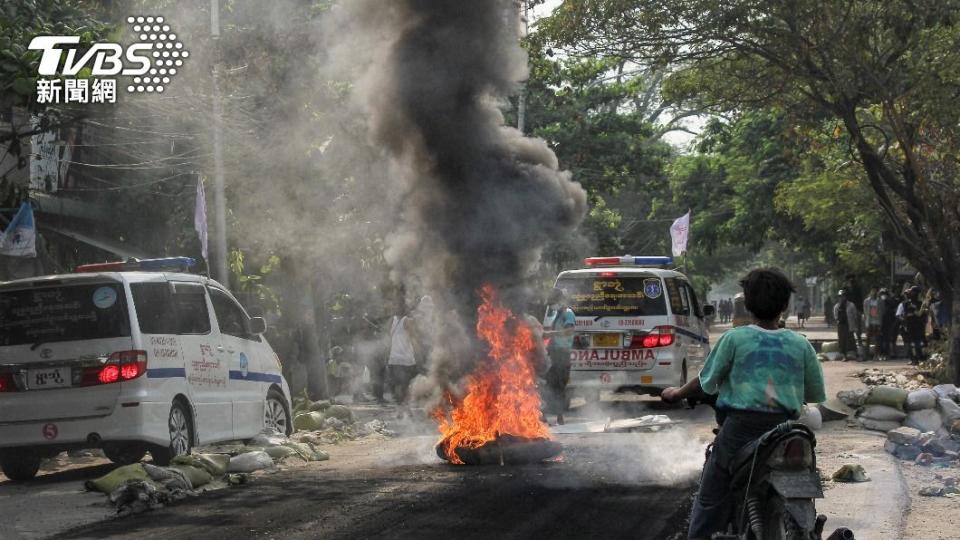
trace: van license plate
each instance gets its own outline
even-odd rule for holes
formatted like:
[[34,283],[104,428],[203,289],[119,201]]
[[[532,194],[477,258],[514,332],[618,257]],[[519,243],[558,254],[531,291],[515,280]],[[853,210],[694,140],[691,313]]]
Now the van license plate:
[[56,368],[36,369],[27,371],[27,387],[30,389],[40,389],[57,388],[71,386],[71,375],[70,368],[66,367],[58,367]]
[[603,334],[595,334],[593,337],[593,341],[592,345],[595,347],[620,347],[620,335],[615,333],[605,333]]

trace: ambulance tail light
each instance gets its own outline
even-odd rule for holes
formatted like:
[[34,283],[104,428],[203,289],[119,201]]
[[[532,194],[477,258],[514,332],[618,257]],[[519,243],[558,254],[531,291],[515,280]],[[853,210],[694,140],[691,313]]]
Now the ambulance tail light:
[[97,366],[88,366],[83,369],[77,382],[79,386],[87,386],[109,384],[136,379],[146,373],[147,367],[147,352],[142,350],[126,350],[112,353],[105,364]]
[[15,383],[14,377],[12,373],[0,373],[0,393],[5,392],[14,392],[19,391]]
[[672,345],[674,342],[675,337],[673,328],[668,326],[656,327],[659,331],[658,338],[658,342],[657,346],[664,347]]
[[665,347],[673,345],[675,341],[675,337],[673,328],[669,326],[660,326],[655,328],[651,332],[644,334],[636,334],[632,336],[629,348],[634,349],[647,349],[661,347]]

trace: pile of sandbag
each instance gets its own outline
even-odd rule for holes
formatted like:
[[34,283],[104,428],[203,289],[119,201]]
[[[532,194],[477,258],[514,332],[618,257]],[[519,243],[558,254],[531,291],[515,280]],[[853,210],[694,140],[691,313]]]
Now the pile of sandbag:
[[911,391],[892,386],[874,386],[866,390],[842,391],[837,396],[840,401],[857,410],[856,419],[863,428],[888,433],[885,448],[889,453],[901,459],[913,460],[922,465],[947,464],[955,463],[960,456],[960,393],[954,385],[940,385],[932,388],[922,388]]
[[301,397],[294,400],[293,423],[295,431],[320,431],[326,429],[341,429],[354,423],[354,417],[352,411],[346,406],[334,403],[328,400],[311,401],[305,397]]
[[138,512],[159,507],[170,501],[178,500],[194,494],[197,489],[219,481],[218,486],[236,485],[246,483],[248,474],[258,471],[275,469],[278,464],[288,463],[291,458],[303,462],[328,460],[329,455],[308,442],[295,441],[273,431],[265,430],[245,444],[231,444],[208,447],[210,451],[175,457],[167,467],[156,466],[150,463],[137,463],[117,468],[102,477],[86,482],[87,490],[106,493],[121,514]]

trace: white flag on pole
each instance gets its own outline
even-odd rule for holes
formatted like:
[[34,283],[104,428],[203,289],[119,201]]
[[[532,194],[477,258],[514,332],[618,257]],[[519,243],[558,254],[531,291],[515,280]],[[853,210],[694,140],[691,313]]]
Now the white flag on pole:
[[32,208],[29,202],[25,200],[4,232],[0,236],[0,255],[19,257],[36,257],[36,230]]
[[194,221],[194,226],[201,243],[201,251],[204,259],[208,259],[208,235],[206,211],[205,194],[202,179],[198,178],[197,186]]
[[686,252],[689,234],[690,210],[685,215],[675,220],[670,227],[670,231],[672,242],[672,253],[674,257],[681,256]]

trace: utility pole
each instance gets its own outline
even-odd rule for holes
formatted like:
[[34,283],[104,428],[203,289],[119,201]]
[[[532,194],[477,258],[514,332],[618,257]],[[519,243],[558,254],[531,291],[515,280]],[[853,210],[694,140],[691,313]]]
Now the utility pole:
[[211,24],[211,35],[214,44],[212,72],[213,93],[212,97],[213,117],[212,127],[213,131],[214,187],[214,206],[215,210],[214,243],[213,249],[214,255],[213,277],[223,285],[229,286],[229,277],[227,261],[226,218],[225,184],[224,177],[222,149],[222,106],[219,85],[218,73],[219,65],[219,45],[220,29],[218,0],[210,0]]
[[[518,97],[518,110],[517,129],[523,134],[525,127],[526,103],[527,82],[524,82]],[[527,0],[519,0],[520,4],[518,7],[523,27],[522,37],[526,37],[529,29],[528,22],[529,9]]]

